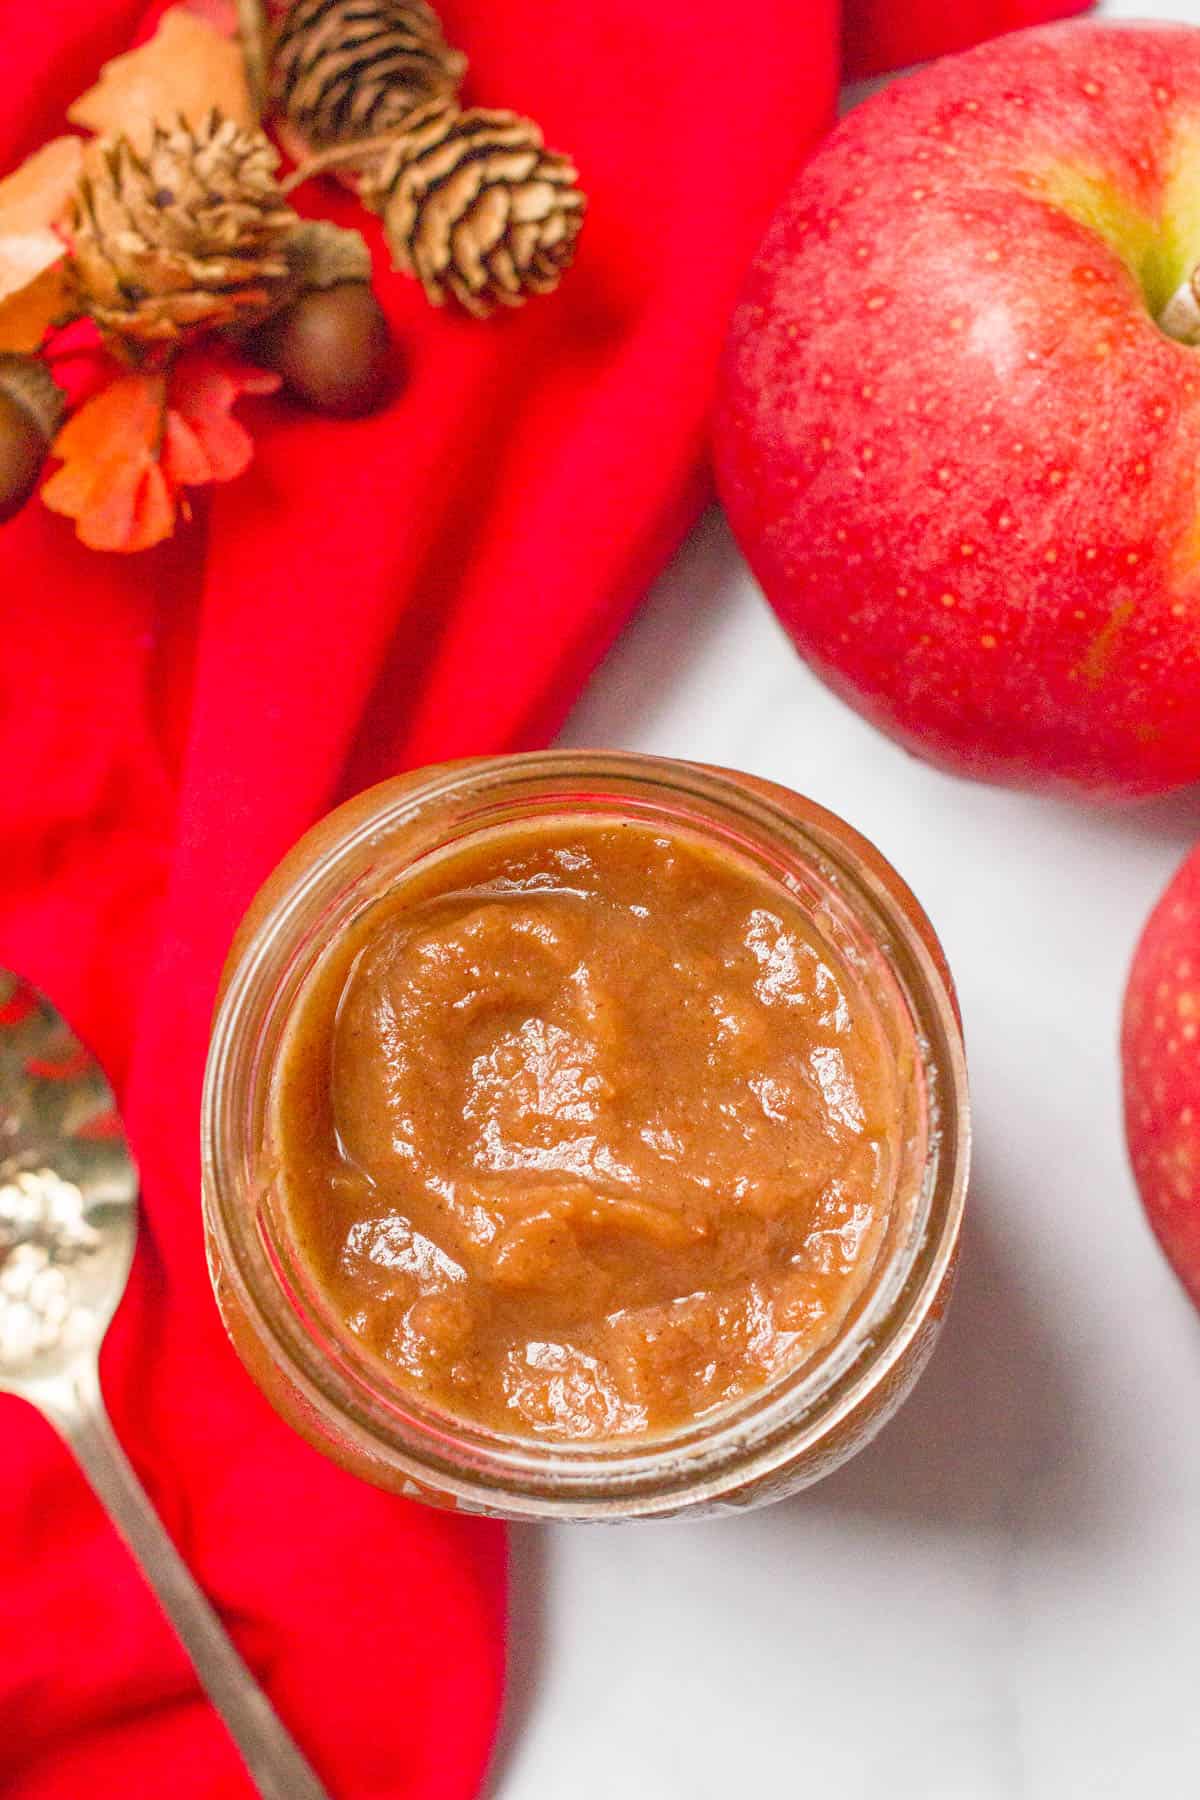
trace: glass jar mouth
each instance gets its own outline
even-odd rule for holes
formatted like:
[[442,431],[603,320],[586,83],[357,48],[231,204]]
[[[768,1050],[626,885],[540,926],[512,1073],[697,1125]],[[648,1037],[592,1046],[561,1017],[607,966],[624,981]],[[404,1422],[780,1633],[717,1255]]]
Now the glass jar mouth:
[[[801,824],[764,788],[721,771],[621,752],[550,751],[447,766],[414,785],[387,784],[353,809],[349,825],[325,843],[258,921],[240,955],[217,1011],[202,1100],[202,1171],[214,1286],[231,1289],[256,1336],[311,1410],[331,1415],[366,1457],[382,1458],[420,1491],[433,1487],[462,1508],[533,1518],[641,1516],[721,1501],[764,1481],[843,1424],[886,1379],[920,1331],[952,1267],[965,1193],[969,1148],[965,1063],[953,998],[931,944],[905,911],[902,885],[875,852],[860,858],[841,822],[806,803],[809,821]],[[306,947],[330,932],[378,868],[422,821],[446,812],[443,834],[517,810],[520,817],[600,805],[662,817],[665,809],[786,856],[817,879],[883,954],[907,1010],[927,1092],[929,1146],[905,1231],[830,1344],[797,1368],[784,1368],[762,1387],[666,1435],[576,1442],[499,1434],[435,1410],[395,1385],[373,1384],[358,1351],[314,1318],[274,1254],[256,1195],[256,1126],[279,1032],[305,972]]]

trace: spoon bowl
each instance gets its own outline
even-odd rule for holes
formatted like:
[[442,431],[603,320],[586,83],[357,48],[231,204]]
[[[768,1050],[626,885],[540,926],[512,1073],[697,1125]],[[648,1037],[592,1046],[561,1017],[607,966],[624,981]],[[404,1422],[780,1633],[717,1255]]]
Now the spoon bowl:
[[79,1358],[94,1356],[126,1286],[137,1235],[137,1175],[104,1074],[48,1002],[11,974],[0,970],[0,1391],[22,1394],[63,1380]]

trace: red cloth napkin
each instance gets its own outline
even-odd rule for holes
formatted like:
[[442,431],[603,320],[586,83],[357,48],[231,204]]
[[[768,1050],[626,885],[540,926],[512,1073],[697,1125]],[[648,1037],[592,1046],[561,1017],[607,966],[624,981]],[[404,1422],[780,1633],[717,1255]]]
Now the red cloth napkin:
[[[725,0],[609,0],[601,8],[543,0],[444,0],[447,34],[471,55],[470,96],[527,110],[576,158],[592,201],[577,265],[557,296],[485,326],[431,310],[414,284],[377,267],[408,375],[389,410],[361,424],[324,422],[274,399],[243,409],[259,440],[255,466],[164,548],[126,560],[80,549],[66,524],[35,503],[0,538],[0,956],[50,993],[110,1070],[143,1172],[146,1225],[131,1290],[110,1337],[102,1374],[117,1428],[170,1530],[337,1799],[459,1800],[477,1791],[494,1733],[502,1676],[504,1545],[500,1529],[392,1499],[343,1475],[279,1424],[225,1344],[204,1273],[198,1210],[197,1107],[214,986],[233,925],[265,873],[313,819],[351,789],[422,760],[542,744],[704,500],[703,431],[722,331],[741,273],[788,174],[831,117],[839,73],[835,0],[763,0],[732,15]],[[226,1799],[249,1793],[240,1764],[142,1581],[49,1429],[22,1403],[0,1400],[0,1788],[7,1800]],[[63,107],[136,32],[144,8],[130,0],[0,0],[6,106],[0,114],[0,170],[60,127]],[[862,0],[844,26],[857,69],[1057,10],[1053,0],[976,0],[960,9]],[[378,230],[334,189],[312,202],[365,228],[378,253]]]

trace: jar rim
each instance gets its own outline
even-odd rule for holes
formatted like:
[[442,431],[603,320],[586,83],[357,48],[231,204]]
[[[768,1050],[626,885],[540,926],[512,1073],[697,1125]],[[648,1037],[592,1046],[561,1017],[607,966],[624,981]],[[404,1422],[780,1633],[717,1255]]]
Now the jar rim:
[[[242,948],[215,1016],[202,1100],[201,1147],[204,1202],[214,1285],[231,1284],[255,1334],[310,1408],[336,1415],[336,1429],[421,1492],[432,1485],[462,1508],[530,1518],[644,1516],[716,1501],[770,1477],[849,1418],[906,1354],[952,1267],[964,1202],[970,1146],[965,1060],[953,993],[928,939],[900,901],[903,884],[883,858],[837,816],[785,789],[728,771],[631,752],[569,749],[493,757],[440,766],[425,779],[387,782],[348,803],[349,821],[270,905]],[[564,1442],[482,1433],[468,1421],[425,1416],[419,1399],[399,1394],[392,1406],[375,1405],[305,1332],[294,1299],[264,1249],[236,1111],[237,1059],[254,1040],[254,1023],[298,946],[305,919],[359,858],[442,804],[557,781],[592,798],[628,802],[630,787],[703,804],[787,850],[832,884],[862,924],[865,916],[904,995],[934,1106],[920,1196],[905,1241],[873,1280],[863,1305],[826,1348],[747,1395],[664,1437]],[[775,796],[800,800],[811,820],[795,818]],[[609,782],[624,786],[593,797],[592,786]]]

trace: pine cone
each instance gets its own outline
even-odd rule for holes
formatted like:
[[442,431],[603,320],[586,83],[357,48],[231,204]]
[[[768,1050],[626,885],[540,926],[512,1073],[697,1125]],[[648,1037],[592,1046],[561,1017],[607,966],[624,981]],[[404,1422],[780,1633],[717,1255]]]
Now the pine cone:
[[454,92],[466,69],[466,59],[446,44],[437,16],[423,0],[295,0],[282,22],[273,57],[271,89],[274,102],[311,148],[318,149],[396,130],[416,108]]
[[244,130],[215,112],[197,129],[182,120],[170,131],[156,124],[150,148],[143,157],[122,136],[103,146],[99,169],[81,178],[70,228],[69,277],[78,309],[89,313],[109,339],[136,344],[171,342],[189,331],[250,322],[270,311],[290,277],[285,244],[299,222],[273,179],[278,156],[262,133]]
[[431,302],[441,305],[449,291],[475,316],[486,316],[496,304],[520,306],[529,294],[554,290],[572,258],[586,203],[569,158],[544,149],[542,134],[534,123],[508,111],[464,110],[444,102],[430,105],[412,118],[405,131],[363,175],[363,200],[383,214],[387,239],[397,265],[420,279]]

